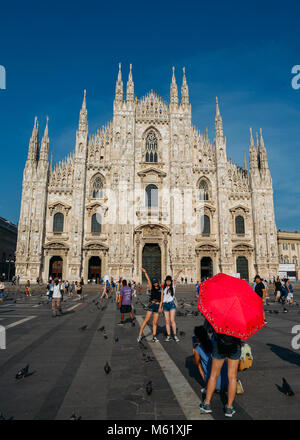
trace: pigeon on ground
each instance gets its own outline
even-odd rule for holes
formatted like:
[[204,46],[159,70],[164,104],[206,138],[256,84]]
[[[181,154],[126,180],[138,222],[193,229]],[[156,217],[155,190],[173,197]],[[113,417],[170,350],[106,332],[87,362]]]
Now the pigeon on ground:
[[16,379],[18,380],[22,379],[28,375],[29,368],[29,364],[28,363],[25,367],[18,371],[16,375]]
[[118,336],[115,336],[114,340],[116,341],[114,342],[118,342],[119,340]]
[[282,379],[282,389],[285,395],[286,394],[288,396],[294,396],[295,394],[292,389],[290,385],[288,383],[284,377]]
[[83,326],[78,329],[82,331],[83,331],[87,329],[89,327],[87,325],[83,325]]
[[152,381],[149,381],[146,386],[146,391],[148,395],[151,395],[153,390],[152,385]]
[[78,416],[74,413],[73,413],[70,418],[69,420],[76,421],[83,419],[80,417],[82,416]]
[[109,364],[108,363],[107,361],[104,367],[104,370],[107,375],[111,372],[111,368]]

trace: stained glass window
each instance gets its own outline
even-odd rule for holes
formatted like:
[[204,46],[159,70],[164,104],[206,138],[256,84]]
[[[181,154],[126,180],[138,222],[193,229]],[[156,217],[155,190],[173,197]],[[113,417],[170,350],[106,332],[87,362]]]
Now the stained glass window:
[[146,154],[145,161],[148,162],[158,162],[157,148],[158,144],[156,135],[154,131],[150,131],[146,138]]

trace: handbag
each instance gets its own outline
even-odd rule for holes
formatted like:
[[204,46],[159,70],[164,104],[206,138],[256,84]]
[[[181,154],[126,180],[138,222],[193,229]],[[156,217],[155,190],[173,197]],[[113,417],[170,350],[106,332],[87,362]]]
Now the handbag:
[[243,371],[251,367],[253,363],[253,356],[251,350],[251,348],[249,344],[245,344],[242,346],[241,353],[241,354],[238,371]]
[[243,371],[250,368],[252,366],[253,362],[253,361],[250,357],[248,353],[245,360],[241,359],[240,359],[238,371]]
[[237,387],[236,394],[243,394],[244,392],[244,390],[241,382],[238,378],[237,383]]

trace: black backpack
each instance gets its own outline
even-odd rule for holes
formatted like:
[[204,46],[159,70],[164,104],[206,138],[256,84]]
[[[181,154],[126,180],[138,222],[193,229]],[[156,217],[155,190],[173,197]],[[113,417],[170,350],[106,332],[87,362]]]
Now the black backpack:
[[229,355],[236,353],[238,348],[241,344],[240,339],[229,335],[218,333],[217,336],[217,341],[218,351],[220,354]]

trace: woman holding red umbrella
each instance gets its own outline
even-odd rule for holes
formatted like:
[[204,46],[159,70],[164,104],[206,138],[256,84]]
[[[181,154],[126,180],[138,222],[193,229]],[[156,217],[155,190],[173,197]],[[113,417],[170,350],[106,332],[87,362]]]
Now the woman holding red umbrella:
[[237,375],[241,352],[241,343],[240,339],[221,334],[216,334],[216,342],[214,343],[212,355],[212,367],[210,377],[207,385],[207,389],[205,401],[200,406],[202,412],[211,413],[210,401],[216,388],[217,381],[225,361],[227,358],[228,372],[228,399],[227,404],[225,407],[225,417],[232,417],[236,412],[233,407],[233,402],[236,394],[237,384]]
[[216,387],[216,382],[226,358],[228,362],[228,400],[225,409],[225,417],[232,417],[235,413],[233,406],[233,402],[236,394],[237,382],[237,374],[239,362],[241,354],[241,340],[246,340],[256,332],[264,327],[264,314],[262,301],[245,280],[241,280],[222,273],[219,274],[202,283],[200,287],[198,307],[200,311],[211,325],[215,333],[215,342],[212,354],[212,365],[210,377],[207,386],[207,391],[205,400],[200,406],[201,411],[205,413],[212,413],[210,403]]

